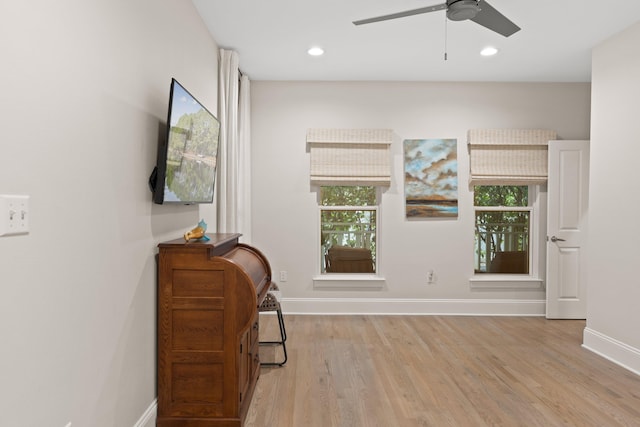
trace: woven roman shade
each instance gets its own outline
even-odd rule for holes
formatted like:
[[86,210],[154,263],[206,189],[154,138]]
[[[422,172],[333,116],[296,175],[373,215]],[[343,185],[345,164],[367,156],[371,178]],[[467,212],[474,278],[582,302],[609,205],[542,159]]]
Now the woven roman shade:
[[311,162],[310,169],[310,180],[313,185],[356,185],[389,186],[391,181],[391,171],[390,148],[392,140],[392,130],[388,129],[307,129],[307,142],[309,146]]
[[555,131],[540,129],[473,129],[468,131],[468,144],[470,159],[470,187],[477,185],[522,185],[541,184],[547,182],[548,158],[548,141],[558,139]]

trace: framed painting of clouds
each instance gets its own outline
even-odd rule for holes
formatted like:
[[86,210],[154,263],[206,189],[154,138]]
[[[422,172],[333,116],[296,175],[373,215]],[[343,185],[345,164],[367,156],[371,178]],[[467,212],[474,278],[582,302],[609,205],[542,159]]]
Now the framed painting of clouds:
[[457,218],[458,212],[457,139],[409,139],[403,141],[404,151],[405,200],[406,219],[422,218]]

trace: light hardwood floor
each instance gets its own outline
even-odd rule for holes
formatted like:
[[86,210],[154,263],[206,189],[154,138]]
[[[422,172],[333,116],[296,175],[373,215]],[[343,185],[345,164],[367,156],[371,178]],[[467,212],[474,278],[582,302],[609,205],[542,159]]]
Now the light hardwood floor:
[[[455,426],[468,427],[501,426],[551,427],[558,426],[640,426],[640,377],[581,347],[584,321],[554,320],[532,317],[384,316],[285,316],[289,360],[283,368],[262,368],[245,427],[372,427]],[[275,336],[276,317],[262,315],[261,320],[261,340]],[[260,354],[263,360],[274,356],[273,349],[262,349]]]

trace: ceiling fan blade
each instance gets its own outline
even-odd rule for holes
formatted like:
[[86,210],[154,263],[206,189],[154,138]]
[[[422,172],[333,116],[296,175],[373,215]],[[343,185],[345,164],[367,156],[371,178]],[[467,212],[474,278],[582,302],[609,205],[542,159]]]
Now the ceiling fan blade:
[[355,21],[353,21],[353,24],[360,25],[382,21],[405,17],[420,14],[442,10],[447,8],[447,3],[439,5],[426,7],[392,14],[386,15]]
[[508,37],[521,29],[515,24],[499,12],[484,0],[479,1],[480,12],[475,17],[470,19],[480,25],[485,27],[506,37]]

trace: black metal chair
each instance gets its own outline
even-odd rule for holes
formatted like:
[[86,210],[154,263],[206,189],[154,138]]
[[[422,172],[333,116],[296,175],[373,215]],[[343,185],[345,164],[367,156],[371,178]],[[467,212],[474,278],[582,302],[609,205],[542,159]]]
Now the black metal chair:
[[278,341],[260,341],[259,346],[282,346],[283,354],[283,360],[274,362],[261,362],[261,366],[283,366],[287,360],[286,341],[287,337],[286,332],[283,315],[281,310],[280,297],[280,291],[276,284],[272,282],[266,297],[263,302],[259,307],[259,312],[263,312],[276,311],[281,339]]

